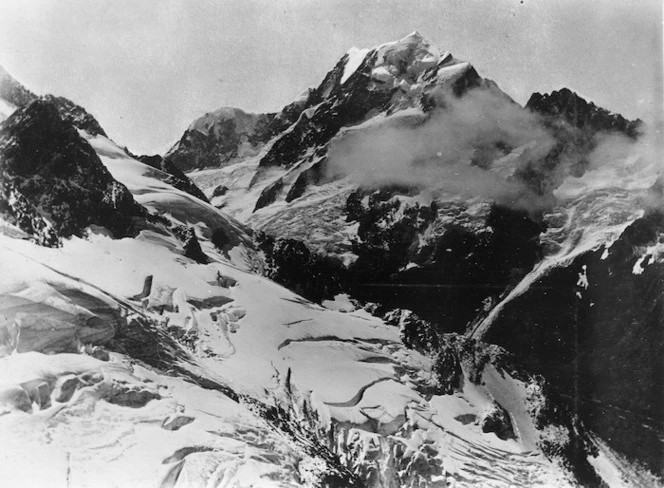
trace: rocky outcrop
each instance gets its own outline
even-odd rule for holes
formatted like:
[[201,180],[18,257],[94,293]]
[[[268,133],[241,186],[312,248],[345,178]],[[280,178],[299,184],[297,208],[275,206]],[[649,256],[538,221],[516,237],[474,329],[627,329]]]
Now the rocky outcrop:
[[283,180],[280,178],[274,182],[266,187],[261,193],[255,205],[254,212],[275,202],[277,198],[282,190],[284,186]]
[[99,135],[106,136],[106,134],[96,119],[83,108],[65,97],[60,97],[48,94],[44,96],[40,97],[35,94],[26,88],[12,77],[6,70],[0,66],[0,99],[5,101],[17,108],[25,108],[31,103],[38,99],[43,100],[56,107],[62,119],[71,124],[78,129],[83,130],[94,136]]
[[188,228],[186,232],[181,237],[183,244],[184,255],[189,258],[200,264],[208,264],[209,259],[202,250],[200,244],[193,228]]
[[349,268],[352,294],[364,300],[412,310],[424,319],[435,323],[447,331],[463,331],[465,327],[482,309],[491,305],[503,291],[531,269],[541,254],[537,238],[542,229],[540,225],[530,219],[526,213],[485,203],[482,211],[475,206],[469,214],[467,205],[456,202],[426,206],[406,204],[382,190],[370,194],[365,204],[357,204],[362,195],[349,199],[349,219],[359,220],[358,239],[352,247],[357,259]]
[[310,185],[317,185],[323,181],[325,169],[324,171],[325,160],[323,159],[300,173],[295,182],[291,187],[285,199],[286,202],[290,202],[302,196]]
[[256,236],[258,247],[265,255],[265,274],[273,280],[297,292],[307,298],[320,301],[343,291],[346,285],[347,273],[342,264],[333,258],[319,255],[310,251],[303,243],[295,240],[281,240],[261,233]]
[[494,433],[500,440],[514,439],[516,438],[513,425],[508,412],[501,405],[495,402],[492,406],[481,420],[481,427],[483,432],[488,433]]
[[230,189],[224,185],[218,185],[213,191],[211,197],[212,198],[225,195],[228,191]]
[[134,236],[145,217],[145,210],[137,204],[125,186],[114,180],[89,144],[79,136],[75,128],[61,117],[55,104],[42,100],[37,100],[24,109],[16,111],[0,128],[0,171],[3,175],[0,190],[0,214],[44,245],[57,245],[60,239],[75,236],[81,236],[87,227],[93,224],[105,227],[116,237]]

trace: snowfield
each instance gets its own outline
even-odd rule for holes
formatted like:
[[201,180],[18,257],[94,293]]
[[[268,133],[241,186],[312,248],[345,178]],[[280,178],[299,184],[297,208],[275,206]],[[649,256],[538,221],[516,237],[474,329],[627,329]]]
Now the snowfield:
[[[378,440],[386,446],[379,450],[381,464],[406,463],[420,457],[437,468],[438,476],[459,480],[458,486],[469,486],[481,479],[488,486],[506,486],[515,472],[531,486],[565,482],[562,471],[539,454],[532,439],[536,436],[523,406],[517,422],[518,440],[504,440],[482,432],[475,420],[467,423],[458,418],[480,418],[499,391],[521,405],[525,401],[517,381],[495,373],[497,385],[467,385],[459,394],[429,397],[424,392],[431,381],[431,361],[400,345],[398,330],[361,310],[347,313],[321,308],[261,277],[242,270],[221,259],[209,265],[195,264],[156,241],[144,238],[115,240],[96,234],[90,240],[72,239],[60,249],[47,249],[6,237],[0,237],[2,267],[8,272],[3,281],[2,303],[20,294],[14,291],[29,279],[31,291],[47,285],[61,294],[77,318],[84,314],[81,304],[97,297],[122,314],[142,313],[163,329],[168,325],[197,333],[193,348],[182,346],[192,363],[235,392],[268,404],[309,404],[310,413],[297,413],[324,431],[337,432],[337,443],[369,447]],[[207,389],[113,351],[104,362],[74,350],[46,355],[35,352],[18,353],[10,350],[0,361],[2,453],[2,463],[12,467],[8,477],[19,485],[40,481],[32,476],[47,464],[49,486],[199,486],[224,480],[251,486],[299,486],[302,474],[296,468],[307,457],[240,403],[218,391]],[[7,320],[25,313],[37,314],[54,305],[54,298],[32,295],[28,303],[2,311]],[[134,298],[148,273],[154,277],[151,293],[142,304]],[[237,281],[228,289],[213,283],[219,274]],[[387,444],[403,446],[404,454],[397,459],[391,458]],[[171,423],[184,426],[169,431]]]

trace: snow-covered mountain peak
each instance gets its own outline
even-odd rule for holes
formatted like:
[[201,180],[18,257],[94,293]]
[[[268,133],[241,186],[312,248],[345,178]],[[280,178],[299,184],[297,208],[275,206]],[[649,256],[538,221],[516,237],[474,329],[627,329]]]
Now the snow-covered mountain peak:
[[392,46],[403,46],[407,45],[412,46],[416,46],[420,45],[425,46],[429,46],[432,44],[416,30],[406,36],[398,40],[386,42],[379,45],[374,48],[378,50],[386,48]]
[[[366,74],[383,89],[390,89],[397,87],[407,92],[413,84],[434,79],[441,74],[445,80],[451,78],[449,70],[439,73],[431,68],[455,65],[462,69],[457,72],[462,72],[470,67],[469,63],[464,63],[452,57],[450,53],[439,49],[416,30],[402,39],[390,42],[368,49],[351,48],[344,57],[345,61],[344,70],[340,83],[344,84],[348,79],[362,64],[365,59],[369,58],[366,63],[370,69]],[[425,72],[428,76],[426,80],[421,79]]]
[[214,111],[207,113],[197,119],[189,126],[188,131],[194,130],[202,133],[208,135],[213,131],[215,136],[219,137],[222,130],[221,125],[228,120],[234,120],[236,123],[236,131],[249,131],[255,126],[258,115],[248,113],[238,108],[230,107],[222,107]]
[[392,69],[398,72],[412,72],[414,68],[419,68],[420,73],[424,69],[434,66],[440,60],[440,51],[416,31],[398,41],[380,46],[377,50],[378,56],[377,66],[388,66]]

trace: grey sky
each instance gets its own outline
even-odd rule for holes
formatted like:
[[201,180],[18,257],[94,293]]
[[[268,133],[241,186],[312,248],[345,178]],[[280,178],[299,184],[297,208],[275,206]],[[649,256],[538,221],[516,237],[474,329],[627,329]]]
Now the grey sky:
[[162,151],[175,141],[193,118],[227,104],[249,111],[276,111],[309,86],[315,86],[350,46],[369,47],[403,37],[415,29],[440,48],[472,63],[481,75],[495,80],[503,90],[523,104],[533,91],[549,91],[567,86],[603,106],[631,118],[653,119],[653,114],[662,110],[662,12],[661,0],[224,0],[220,1],[143,0],[0,0],[0,64],[36,93],[51,93],[71,98],[94,114],[112,138],[136,152]]

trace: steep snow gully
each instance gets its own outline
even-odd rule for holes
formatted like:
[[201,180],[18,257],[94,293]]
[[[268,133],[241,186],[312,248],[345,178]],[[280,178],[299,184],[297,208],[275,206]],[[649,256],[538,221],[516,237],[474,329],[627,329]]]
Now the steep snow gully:
[[[225,107],[196,120],[165,156],[136,156],[112,141],[90,113],[67,99],[33,94],[0,71],[0,366],[0,472],[3,486],[106,487],[472,487],[657,486],[662,484],[662,293],[661,237],[664,232],[658,166],[644,147],[643,127],[585,101],[568,90],[535,96],[522,108],[470,65],[433,46],[416,31],[403,39],[370,49],[350,49],[321,82],[275,114],[252,114]],[[628,368],[643,381],[627,377]]]

